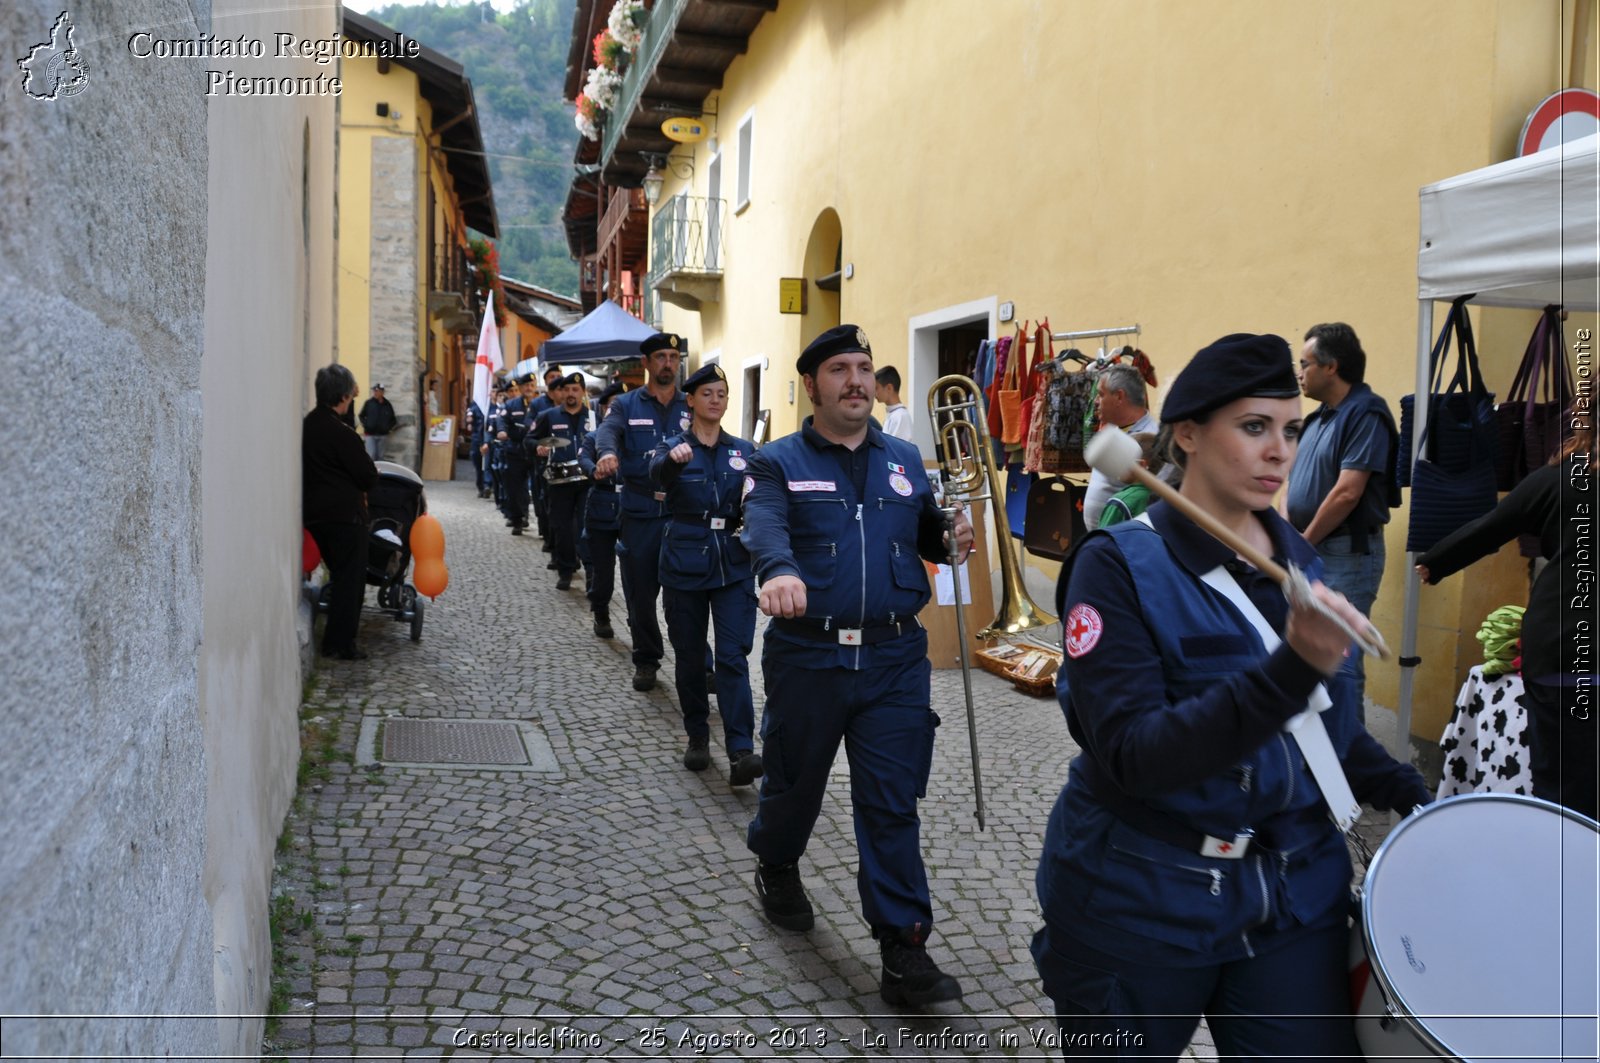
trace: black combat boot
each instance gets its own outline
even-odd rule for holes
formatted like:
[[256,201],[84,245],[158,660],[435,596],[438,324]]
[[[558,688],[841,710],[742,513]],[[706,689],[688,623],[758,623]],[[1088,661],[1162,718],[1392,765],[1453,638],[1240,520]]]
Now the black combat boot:
[[814,925],[814,910],[804,891],[796,864],[778,865],[758,863],[755,880],[756,889],[766,915],[773,924],[781,928],[796,931],[809,931]]
[[686,769],[697,772],[706,770],[710,765],[709,742],[709,736],[701,736],[688,738],[686,751],[683,758],[683,765]]
[[934,1003],[961,1000],[962,989],[956,980],[939,969],[925,949],[929,928],[920,924],[902,929],[885,928],[873,930],[880,943],[882,966],[881,996],[890,1004],[917,1007]]
[[742,787],[750,784],[764,774],[764,766],[761,756],[752,750],[741,750],[730,755],[729,785],[735,787]]
[[640,692],[650,691],[656,687],[658,666],[651,664],[638,664],[632,682],[633,689]]
[[610,639],[615,637],[615,633],[610,621],[608,610],[596,610],[593,616],[593,630],[596,637],[604,639]]

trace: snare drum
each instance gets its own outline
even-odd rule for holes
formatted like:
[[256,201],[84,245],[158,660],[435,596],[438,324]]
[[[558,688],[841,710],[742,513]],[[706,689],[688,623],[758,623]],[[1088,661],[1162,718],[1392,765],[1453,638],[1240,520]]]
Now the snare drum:
[[1358,1039],[1368,1060],[1595,1060],[1597,1053],[1597,997],[1600,993],[1597,952],[1597,871],[1600,867],[1600,824],[1547,801],[1509,794],[1478,794],[1445,799],[1402,821],[1387,837],[1365,874],[1359,932],[1353,935],[1351,976]]
[[560,485],[585,482],[589,479],[583,471],[582,467],[576,460],[560,461],[549,460],[546,466],[545,471],[547,483],[551,485]]

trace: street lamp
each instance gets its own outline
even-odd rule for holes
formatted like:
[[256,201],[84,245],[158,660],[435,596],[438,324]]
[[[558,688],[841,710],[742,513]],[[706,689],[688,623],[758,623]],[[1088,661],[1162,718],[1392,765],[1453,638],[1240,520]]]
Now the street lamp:
[[659,202],[667,170],[676,177],[684,180],[693,176],[694,168],[692,157],[665,156],[655,153],[641,152],[649,167],[641,182],[647,204],[653,207]]
[[649,206],[654,207],[659,200],[664,181],[664,175],[659,167],[660,156],[649,156],[650,163],[649,168],[642,180],[642,185],[646,201]]

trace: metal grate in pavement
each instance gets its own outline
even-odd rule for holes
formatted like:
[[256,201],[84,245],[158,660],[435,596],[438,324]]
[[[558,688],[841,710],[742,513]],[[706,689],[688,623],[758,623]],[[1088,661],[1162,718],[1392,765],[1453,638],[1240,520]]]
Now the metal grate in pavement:
[[389,762],[417,764],[478,765],[530,765],[530,760],[516,723],[497,721],[415,719],[392,717],[384,721],[382,759]]

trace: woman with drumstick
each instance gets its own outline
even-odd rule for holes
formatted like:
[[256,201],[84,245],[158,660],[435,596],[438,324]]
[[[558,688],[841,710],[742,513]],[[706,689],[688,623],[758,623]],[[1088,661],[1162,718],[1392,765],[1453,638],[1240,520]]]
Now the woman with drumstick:
[[1242,553],[1319,576],[1318,555],[1271,507],[1294,462],[1301,414],[1291,348],[1278,336],[1234,334],[1201,349],[1174,381],[1161,412],[1184,476],[1180,494],[1219,530],[1209,533],[1177,504],[1159,500],[1142,517],[1086,537],[1064,566],[1057,589],[1066,652],[1057,687],[1070,732],[1081,749],[1050,818],[1036,880],[1046,924],[1034,937],[1033,954],[1057,1013],[1065,1056],[1078,1059],[1135,1047],[1138,1058],[1178,1058],[1205,1015],[1223,1058],[1310,1056],[1358,1059],[1346,974],[1351,862],[1322,790],[1345,792],[1378,808],[1407,812],[1429,798],[1419,773],[1392,760],[1351,714],[1329,708],[1323,682],[1334,674],[1366,620],[1339,595],[1313,581],[1313,601],[1291,607],[1270,573],[1241,559]]

